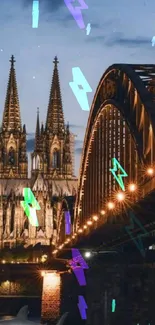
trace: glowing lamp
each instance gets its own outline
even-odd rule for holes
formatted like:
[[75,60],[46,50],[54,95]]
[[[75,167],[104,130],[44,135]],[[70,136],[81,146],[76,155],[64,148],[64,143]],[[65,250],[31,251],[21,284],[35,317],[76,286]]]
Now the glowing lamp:
[[[42,255],[41,260],[41,262],[45,262],[46,261],[48,256],[46,255]],[[38,262],[38,261],[37,260],[37,262]]]
[[150,176],[152,176],[154,173],[153,167],[152,169],[151,167],[147,169],[147,174]]
[[87,223],[88,225],[92,225],[92,221],[88,220],[90,221],[87,221]]
[[101,212],[101,215],[105,215],[106,214],[105,210],[101,210],[100,214]]
[[118,192],[116,195],[117,200],[120,202],[124,200],[125,198],[125,194],[122,192]]
[[98,216],[93,216],[93,220],[96,221],[98,220]]
[[137,188],[136,184],[132,183],[130,184],[129,185],[129,190],[130,192],[134,192]]
[[108,202],[108,204],[107,205],[109,210],[110,210],[114,209],[115,205],[113,202]]
[[60,275],[54,272],[45,272],[44,277],[45,275],[45,280],[46,284],[47,286],[47,284],[51,286],[51,290],[52,288],[55,289],[56,289],[57,286],[60,285]]
[[82,233],[83,231],[84,230],[80,229],[79,228],[78,233]]
[[85,254],[84,254],[86,258],[90,258],[91,256],[91,252],[85,252]]
[[85,229],[87,229],[87,226],[85,225],[82,227]]

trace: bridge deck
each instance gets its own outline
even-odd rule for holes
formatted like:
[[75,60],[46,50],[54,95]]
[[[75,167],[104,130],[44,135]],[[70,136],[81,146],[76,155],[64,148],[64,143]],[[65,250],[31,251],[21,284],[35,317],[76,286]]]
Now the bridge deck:
[[[130,225],[130,219],[127,214],[128,209],[125,211],[121,210],[119,214],[114,218],[110,218],[103,224],[99,224],[96,228],[92,230],[90,229],[87,235],[78,234],[77,240],[72,243],[72,246],[76,247],[80,249],[97,249],[102,246],[105,249],[113,248],[128,244],[132,245],[132,240],[124,227]],[[144,245],[151,246],[155,241],[155,214],[154,210],[155,194],[155,177],[143,185],[141,192],[141,198],[132,208],[136,217],[150,234],[147,238],[143,238]],[[132,233],[134,237],[143,232],[136,224]],[[64,247],[64,250],[71,248],[71,244],[70,243]],[[63,255],[60,250],[59,256]]]

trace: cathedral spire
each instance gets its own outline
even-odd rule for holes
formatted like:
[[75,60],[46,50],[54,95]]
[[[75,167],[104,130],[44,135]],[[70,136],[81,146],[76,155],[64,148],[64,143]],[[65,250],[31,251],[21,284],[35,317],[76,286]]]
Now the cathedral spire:
[[60,86],[59,79],[58,67],[57,66],[59,62],[57,58],[58,57],[55,57],[53,63],[54,63],[54,67],[53,76],[51,87],[50,94],[48,109],[46,123],[46,131],[48,131],[54,134],[60,135],[64,133],[64,118],[62,105],[61,96]]
[[5,106],[3,115],[2,128],[3,131],[22,131],[19,102],[17,88],[16,75],[14,65],[15,62],[14,57],[12,54],[11,58],[10,63],[11,61],[11,66],[10,71],[8,84],[6,98],[5,102]]
[[38,151],[40,147],[40,129],[39,114],[39,108],[37,108],[37,119],[36,126],[35,141],[35,151]]

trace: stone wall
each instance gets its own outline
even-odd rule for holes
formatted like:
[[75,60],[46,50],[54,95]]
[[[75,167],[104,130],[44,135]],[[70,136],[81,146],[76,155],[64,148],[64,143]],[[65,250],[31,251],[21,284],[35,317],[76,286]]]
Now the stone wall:
[[42,283],[38,281],[34,278],[26,278],[25,276],[25,278],[17,280],[10,280],[10,279],[3,281],[0,282],[0,296],[23,296],[32,296],[41,297],[42,293]]
[[[155,306],[153,306],[153,302],[155,294],[155,270],[153,265],[143,265],[107,264],[100,260],[101,261],[90,263],[89,268],[86,272],[87,285],[86,288],[86,299],[88,307],[86,325],[98,325],[102,324],[107,325],[135,325],[139,324],[142,325],[155,324]],[[112,312],[112,299],[115,299],[116,303],[116,307],[115,312]]]

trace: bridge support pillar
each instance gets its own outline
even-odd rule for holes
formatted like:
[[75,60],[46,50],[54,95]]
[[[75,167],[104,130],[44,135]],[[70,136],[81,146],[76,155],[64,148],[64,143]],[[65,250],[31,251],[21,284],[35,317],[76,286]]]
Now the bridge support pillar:
[[46,322],[49,321],[54,324],[55,324],[58,319],[60,315],[60,295],[61,279],[60,274],[53,271],[46,271],[43,277],[43,282],[42,297],[42,301],[41,316],[42,322]]

